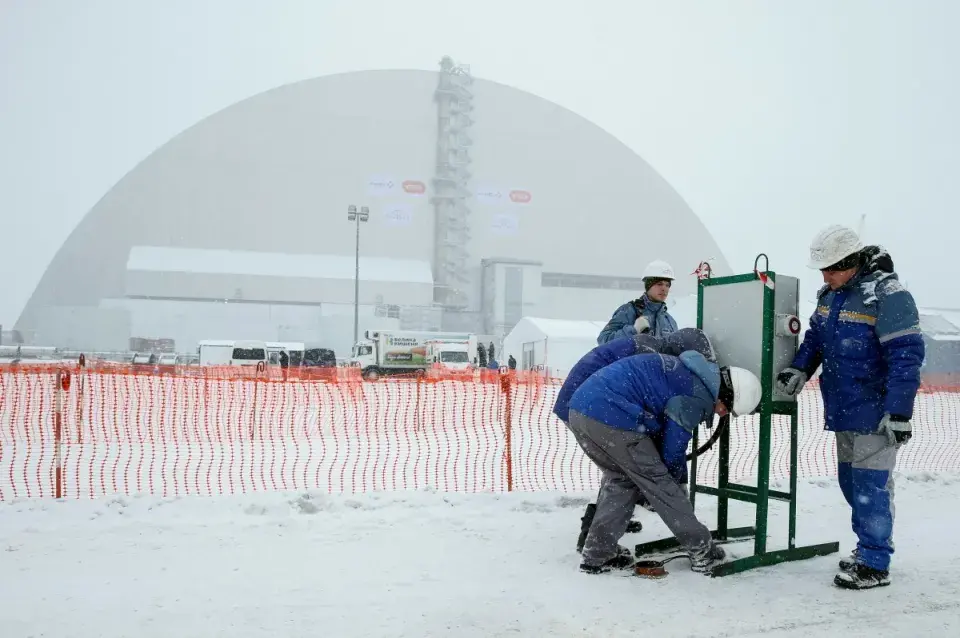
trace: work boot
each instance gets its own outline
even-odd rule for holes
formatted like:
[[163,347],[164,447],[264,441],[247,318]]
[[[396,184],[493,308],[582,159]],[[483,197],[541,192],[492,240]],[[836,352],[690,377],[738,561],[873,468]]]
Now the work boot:
[[[588,504],[585,511],[584,515],[581,519],[581,529],[577,544],[577,552],[581,553],[596,511],[596,504]],[[642,529],[642,523],[637,520],[632,520],[627,524],[626,533],[639,533]]]
[[606,561],[600,565],[590,565],[584,562],[580,566],[580,571],[589,574],[597,574],[606,573],[615,570],[625,570],[631,568],[635,562],[632,557],[618,552],[614,557]]
[[856,565],[858,561],[858,553],[855,547],[848,557],[841,558],[839,562],[839,566],[840,570],[846,572],[852,570]]
[[691,570],[698,573],[710,574],[713,567],[723,561],[726,556],[725,550],[720,546],[711,541],[710,543],[698,549],[688,552],[691,563]]
[[577,544],[576,552],[581,553],[596,511],[596,504],[592,503],[587,505],[584,515],[581,519],[581,529]]
[[840,588],[859,590],[885,586],[890,584],[889,572],[885,570],[878,570],[867,566],[861,563],[856,563],[852,568],[847,571],[842,571],[835,576],[834,580],[834,584]]

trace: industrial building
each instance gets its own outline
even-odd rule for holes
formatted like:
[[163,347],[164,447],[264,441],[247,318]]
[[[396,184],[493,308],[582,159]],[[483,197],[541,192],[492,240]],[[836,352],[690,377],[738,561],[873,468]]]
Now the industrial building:
[[[366,71],[309,79],[256,95],[212,115],[167,142],[130,171],[88,213],[54,257],[15,326],[26,343],[99,350],[127,349],[130,338],[173,338],[179,351],[191,351],[199,340],[227,338],[326,342],[344,355],[352,343],[355,291],[361,332],[373,328],[466,331],[500,340],[524,316],[569,320],[605,320],[616,306],[641,294],[640,272],[651,259],[665,259],[679,272],[673,295],[679,298],[695,293],[696,278],[690,275],[702,260],[710,259],[716,275],[731,271],[715,241],[676,191],[633,151],[584,118],[530,93],[472,76],[469,68],[444,57],[438,71]],[[682,240],[663,235],[665,227],[681,229]],[[356,206],[357,217],[348,220],[348,206]]]

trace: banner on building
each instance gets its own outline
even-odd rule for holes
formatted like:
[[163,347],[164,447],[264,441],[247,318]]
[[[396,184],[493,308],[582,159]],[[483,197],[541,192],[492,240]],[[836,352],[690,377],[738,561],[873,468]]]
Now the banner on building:
[[398,203],[384,205],[383,216],[384,223],[388,226],[398,227],[411,225],[413,218],[413,208],[410,204]]

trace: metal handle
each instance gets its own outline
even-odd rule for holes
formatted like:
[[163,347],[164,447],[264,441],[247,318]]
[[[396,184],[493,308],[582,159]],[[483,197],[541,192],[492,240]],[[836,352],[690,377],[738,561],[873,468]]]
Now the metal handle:
[[[767,255],[761,252],[756,258],[754,264],[754,272],[765,272],[769,271],[769,259]],[[758,266],[759,261],[762,256],[765,261],[766,265],[763,271],[759,271]]]

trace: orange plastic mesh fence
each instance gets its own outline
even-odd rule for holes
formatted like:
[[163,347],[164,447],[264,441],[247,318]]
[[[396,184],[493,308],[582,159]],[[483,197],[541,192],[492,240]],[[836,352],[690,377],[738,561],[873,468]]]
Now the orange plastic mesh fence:
[[[97,497],[114,494],[201,495],[315,489],[338,493],[430,488],[453,492],[566,490],[595,490],[599,484],[599,473],[551,410],[561,381],[522,373],[499,374],[494,371],[361,381],[356,370],[340,368],[313,372],[192,367],[160,369],[140,366],[73,367],[0,365],[0,501],[28,497]],[[960,428],[956,428],[960,397],[957,387],[925,387],[916,401],[913,441],[898,454],[899,471],[960,472]],[[811,383],[800,396],[798,477],[835,476],[836,456],[833,436],[824,430],[819,390]],[[732,424],[730,480],[743,481],[756,474],[758,417],[737,418]],[[778,480],[789,477],[789,418],[774,417],[771,476]],[[700,457],[699,479],[706,484],[716,480],[717,447]],[[699,439],[704,442],[711,432],[703,426]]]

